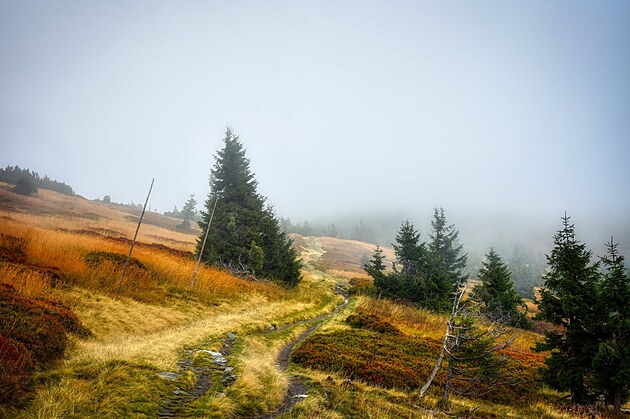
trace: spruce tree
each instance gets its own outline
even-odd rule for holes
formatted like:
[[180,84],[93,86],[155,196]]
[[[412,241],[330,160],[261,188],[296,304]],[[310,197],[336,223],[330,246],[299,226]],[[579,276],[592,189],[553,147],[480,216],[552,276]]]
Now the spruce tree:
[[430,249],[438,263],[442,266],[444,270],[451,278],[453,286],[465,278],[464,270],[467,262],[467,254],[463,252],[463,246],[458,243],[459,232],[455,229],[454,225],[447,225],[444,209],[440,207],[434,209],[434,217],[431,222],[432,228],[432,234],[430,234]]
[[293,242],[285,231],[281,228],[280,223],[274,212],[272,207],[269,206],[261,212],[259,239],[258,244],[262,247],[264,254],[263,270],[264,276],[276,279],[280,279],[287,287],[293,287],[297,285],[301,279],[301,274],[302,262],[298,258],[296,252],[293,247]]
[[385,271],[384,257],[383,252],[379,245],[377,245],[372,256],[370,260],[364,264],[363,269],[367,273],[373,278],[375,287],[378,289],[382,289],[386,287],[385,280],[386,276]]
[[426,244],[420,241],[420,235],[410,221],[407,220],[402,223],[393,246],[396,256],[397,265],[394,266],[394,272],[388,276],[391,284],[397,286],[397,297],[406,299],[415,303],[419,303],[428,308],[433,308],[431,304],[427,301],[427,294],[430,287],[427,282],[428,276],[428,264]]
[[619,254],[617,249],[618,245],[612,240],[606,244],[608,253],[600,259],[606,269],[602,279],[600,297],[600,313],[605,314],[602,320],[603,337],[593,361],[593,365],[595,373],[595,381],[600,391],[607,395],[607,400],[613,404],[615,415],[620,414],[623,401],[627,400],[630,387],[630,277],[624,263],[624,257]]
[[364,269],[368,274],[377,273],[383,273],[385,270],[385,265],[384,263],[385,257],[382,250],[378,244],[377,244],[371,259],[364,265]]
[[416,230],[413,224],[407,220],[402,223],[393,246],[396,256],[393,272],[387,274],[372,267],[378,255],[374,254],[371,264],[366,266],[366,271],[373,277],[376,288],[387,296],[404,299],[421,305],[426,308],[439,311],[448,310],[451,306],[451,301],[454,288],[453,276],[445,270],[441,259],[428,249],[426,244],[420,240],[420,235]]
[[540,292],[541,299],[537,302],[540,311],[537,317],[560,327],[560,331],[550,331],[546,333],[544,342],[537,342],[536,350],[551,351],[551,355],[545,360],[546,368],[543,373],[543,380],[554,389],[561,391],[570,391],[573,402],[586,403],[590,396],[587,383],[592,373],[592,361],[598,349],[598,336],[600,325],[598,306],[598,287],[599,275],[597,263],[591,263],[591,252],[586,250],[585,245],[576,239],[574,225],[570,224],[570,217],[565,215],[562,219],[563,227],[554,237],[554,247],[547,257],[548,271],[543,277],[545,286]]
[[190,230],[190,221],[195,217],[196,213],[196,208],[197,202],[194,198],[194,194],[191,194],[189,198],[184,205],[181,212],[182,221],[178,227],[183,230]]
[[491,247],[479,272],[478,278],[482,283],[473,287],[473,299],[480,303],[482,312],[500,320],[504,323],[516,326],[523,327],[527,325],[527,321],[524,315],[516,308],[523,305],[523,301],[515,291],[513,282],[511,278],[510,272],[498,253]]
[[213,210],[214,214],[209,229],[207,241],[202,259],[207,263],[226,267],[239,272],[247,272],[277,280],[288,286],[295,286],[301,279],[300,271],[301,263],[297,258],[290,239],[280,228],[279,223],[272,210],[264,206],[265,199],[257,191],[257,182],[250,168],[250,162],[238,137],[228,128],[225,135],[223,148],[216,153],[215,162],[210,175],[210,190],[199,225],[202,230],[197,243],[196,253],[199,254]]
[[413,224],[408,220],[402,223],[399,231],[396,236],[396,243],[392,244],[395,252],[397,264],[400,265],[400,273],[403,275],[411,275],[426,271],[426,245],[420,241],[420,235],[416,230]]

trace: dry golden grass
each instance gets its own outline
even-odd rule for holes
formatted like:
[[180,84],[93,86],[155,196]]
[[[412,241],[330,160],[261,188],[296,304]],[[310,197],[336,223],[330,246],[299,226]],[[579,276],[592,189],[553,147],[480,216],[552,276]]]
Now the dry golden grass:
[[334,374],[299,368],[294,368],[295,372],[308,381],[311,391],[308,398],[294,407],[290,413],[281,417],[302,418],[342,418],[349,417],[372,418],[423,418],[444,417],[444,415],[434,414],[418,406],[417,399],[413,393],[407,393],[395,390],[373,387],[359,381],[348,383],[344,377]]
[[28,296],[43,297],[50,293],[50,288],[48,282],[48,276],[45,274],[18,266],[16,266],[5,264],[0,264],[0,278],[2,278],[1,282],[7,283],[12,285],[20,292]]
[[287,377],[278,370],[275,364],[278,353],[285,341],[276,339],[270,342],[256,337],[246,337],[242,351],[239,357],[239,364],[236,371],[239,378],[234,385],[228,388],[227,395],[238,407],[237,413],[241,416],[251,417],[267,413],[271,411],[282,402],[288,383]]
[[[350,279],[363,275],[357,263],[362,256],[373,251],[372,245],[327,238],[300,238],[306,268],[303,282],[294,290],[285,290],[271,283],[246,281],[212,268],[201,267],[194,290],[189,287],[195,262],[191,255],[197,236],[172,230],[178,221],[150,213],[140,230],[139,241],[133,254],[147,269],[131,267],[119,298],[113,293],[122,269],[115,263],[106,261],[95,267],[84,262],[89,252],[107,252],[127,255],[139,213],[120,206],[95,203],[42,190],[34,197],[16,196],[0,183],[0,234],[23,239],[28,263],[0,262],[0,278],[28,295],[53,297],[69,304],[93,334],[88,340],[71,337],[65,360],[40,373],[31,399],[20,409],[6,412],[4,416],[17,418],[134,417],[155,416],[163,399],[172,393],[175,385],[159,378],[157,372],[175,369],[185,347],[219,348],[226,332],[236,333],[239,339],[230,362],[237,367],[238,379],[227,391],[225,397],[204,396],[196,402],[190,415],[200,417],[218,417],[249,416],[273,410],[282,398],[287,385],[287,377],[276,370],[275,362],[279,349],[308,326],[298,325],[278,334],[260,335],[272,325],[278,326],[312,318],[331,311],[342,300],[333,291],[338,284],[347,286]],[[363,383],[347,386],[341,376],[332,375],[332,384],[327,374],[290,367],[311,383],[310,396],[295,407],[288,416],[333,418],[348,417],[384,418],[393,417],[443,417],[437,409],[438,398],[427,398],[425,408],[419,408],[414,393],[404,393],[372,387]],[[443,335],[447,317],[387,301],[358,296],[318,331],[324,333],[349,327],[342,321],[356,309],[369,311],[380,316],[407,334],[440,339]],[[525,409],[454,397],[452,411],[463,416],[476,406],[478,416],[569,418],[549,401],[548,393]],[[514,350],[527,352],[536,337],[532,332],[518,332]],[[57,268],[64,276],[65,285],[52,286],[49,267]]]
[[[248,293],[261,293],[277,297],[284,296],[285,290],[271,283],[259,283],[242,280],[217,269],[203,266],[199,270],[194,290],[190,290],[191,280],[195,265],[195,259],[179,252],[170,251],[169,248],[151,247],[146,246],[140,241],[134,249],[133,256],[144,264],[149,270],[130,268],[123,284],[122,294],[145,301],[154,302],[166,299],[169,293],[178,290],[193,299],[209,303],[241,298]],[[128,255],[130,243],[101,236],[91,235],[52,228],[33,227],[47,224],[39,220],[50,221],[48,217],[40,215],[22,215],[15,217],[3,218],[0,227],[0,233],[25,240],[29,263],[58,268],[68,279],[69,283],[88,289],[113,293],[117,287],[122,273],[122,267],[111,263],[104,263],[95,268],[89,267],[84,260],[89,252],[107,252]],[[45,284],[45,276],[32,274],[19,276],[14,275],[5,275],[5,281],[28,293],[39,294],[50,291]],[[170,232],[162,232],[162,236],[168,236]]]
[[[271,301],[260,295],[255,295],[245,301],[228,303],[210,307],[195,303],[183,303],[177,307],[156,306],[124,298],[120,300],[78,289],[65,294],[65,300],[74,302],[75,311],[95,335],[88,340],[72,339],[71,349],[64,364],[50,374],[60,375],[62,379],[37,388],[33,402],[25,409],[15,414],[19,417],[64,417],[78,410],[91,416],[107,416],[112,412],[126,412],[129,408],[123,396],[131,392],[145,393],[158,397],[165,385],[155,374],[162,370],[175,370],[183,347],[203,344],[216,350],[222,337],[229,331],[241,336],[266,330],[272,324],[279,325],[313,317],[330,310],[335,303],[329,290],[327,298],[314,297],[320,304],[300,300],[303,294],[317,291],[319,284],[310,284],[307,278],[303,287],[298,289],[286,300]],[[260,339],[247,339],[242,355],[238,357],[239,379],[223,401],[206,401],[227,416],[233,411],[270,411],[281,399],[286,387],[286,378],[275,369],[275,357],[279,348],[293,335],[285,335],[264,345]],[[119,371],[121,367],[125,380],[114,384],[102,371]],[[89,372],[87,381],[84,370]],[[152,409],[159,405],[159,398]],[[95,405],[99,397],[104,399]]]
[[[239,378],[223,401],[211,397],[203,399],[208,411],[220,411],[219,417],[227,417],[233,412],[259,412],[271,410],[281,399],[286,387],[286,378],[275,369],[275,358],[279,349],[293,334],[285,334],[267,342],[264,338],[248,338],[247,335],[267,330],[271,324],[280,325],[310,318],[331,310],[336,301],[328,289],[328,295],[310,296],[320,304],[300,300],[303,294],[318,292],[319,284],[310,284],[308,276],[303,284],[284,300],[271,301],[262,295],[253,295],[248,299],[210,307],[197,303],[182,302],[179,306],[158,306],[127,299],[116,300],[110,297],[78,289],[65,294],[65,300],[74,302],[75,312],[93,332],[93,337],[87,340],[73,339],[65,363],[49,373],[63,378],[37,388],[33,402],[25,409],[16,413],[15,417],[66,417],[77,411],[90,416],[123,416],[140,401],[125,398],[130,394],[144,393],[156,399],[148,410],[154,414],[168,384],[157,378],[157,371],[174,371],[182,349],[198,345],[217,350],[223,337],[230,331],[242,336],[244,350],[233,359],[238,366]],[[107,374],[121,374],[121,383],[112,382]]]
[[[178,352],[184,345],[193,345],[201,341],[214,337],[217,341],[228,332],[263,329],[283,315],[288,316],[292,314],[291,309],[284,302],[273,303],[259,297],[254,297],[248,301],[223,305],[211,310],[189,310],[185,313],[169,308],[146,307],[140,303],[130,304],[124,308],[116,307],[119,303],[115,301],[108,311],[113,317],[99,319],[99,325],[106,323],[97,333],[104,337],[85,341],[78,341],[73,357],[79,361],[94,359],[100,361],[116,360],[143,361],[162,369],[173,369],[178,358]],[[141,317],[150,318],[150,321],[142,320]],[[141,320],[136,324],[135,319]]]
[[535,316],[538,312],[538,306],[535,301],[529,299],[525,299],[524,302],[526,306],[527,311],[529,315],[529,317],[531,317]]
[[[49,230],[80,232],[109,237],[133,237],[137,224],[141,210],[119,205],[89,201],[82,198],[63,195],[52,191],[40,189],[34,196],[26,197],[10,192],[10,185],[0,182],[0,219],[7,220],[12,219],[22,224]],[[146,242],[163,244],[178,250],[190,251],[194,245],[198,233],[195,229],[193,235],[174,230],[180,220],[154,213],[146,212],[140,232]]]
[[[27,257],[27,262],[14,260],[0,261],[0,280],[14,285],[28,295],[53,297],[70,305],[84,324],[93,332],[88,340],[71,337],[65,361],[43,374],[29,404],[23,409],[10,412],[9,417],[66,417],[70,416],[121,417],[139,409],[153,416],[170,384],[156,377],[159,370],[174,370],[184,347],[201,344],[216,349],[227,332],[245,335],[267,330],[271,324],[278,326],[312,318],[331,310],[340,299],[334,296],[334,280],[309,273],[295,290],[287,290],[268,282],[253,282],[237,278],[223,271],[201,266],[193,289],[189,288],[195,261],[191,254],[197,237],[166,229],[170,221],[153,214],[153,224],[142,224],[133,256],[146,268],[130,266],[120,297],[114,292],[121,275],[121,265],[112,261],[101,261],[97,266],[86,264],[86,256],[91,252],[104,252],[127,255],[136,224],[124,208],[92,202],[41,190],[33,197],[16,196],[0,184],[0,234],[18,239]],[[242,376],[234,387],[233,397],[208,403],[222,408],[224,413],[247,410],[248,404],[256,403],[268,411],[281,397],[287,381],[274,367],[275,355],[288,336],[283,336],[273,343],[269,352],[262,354],[254,340],[244,350],[238,366]],[[61,284],[52,285],[50,271],[62,274]],[[277,388],[276,397],[270,397],[270,388]],[[120,382],[112,381],[111,376],[118,377]]]
[[395,326],[404,333],[413,336],[424,336],[436,339],[443,339],[446,327],[447,315],[434,313],[411,306],[399,304],[387,299],[377,299],[366,297],[360,297],[357,308],[376,315],[384,319]]

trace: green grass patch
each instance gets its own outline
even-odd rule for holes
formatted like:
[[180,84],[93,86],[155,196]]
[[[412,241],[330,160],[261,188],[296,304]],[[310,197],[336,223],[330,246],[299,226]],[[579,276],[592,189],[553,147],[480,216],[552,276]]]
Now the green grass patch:
[[113,417],[155,416],[161,399],[165,391],[165,382],[157,377],[157,370],[151,366],[117,360],[107,362],[101,365],[90,363],[74,369],[74,377],[78,386],[91,386],[92,390],[75,409],[74,414],[67,417]]

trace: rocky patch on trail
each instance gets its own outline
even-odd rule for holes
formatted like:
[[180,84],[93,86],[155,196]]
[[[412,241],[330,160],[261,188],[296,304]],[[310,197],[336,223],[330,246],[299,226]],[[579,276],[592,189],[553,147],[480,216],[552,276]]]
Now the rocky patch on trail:
[[[186,349],[183,359],[178,362],[177,372],[164,371],[159,374],[162,379],[176,382],[180,381],[185,382],[185,374],[194,373],[195,383],[190,389],[183,389],[184,385],[176,387],[171,397],[164,401],[158,414],[158,418],[170,418],[176,416],[193,402],[206,394],[214,384],[215,397],[225,397],[224,389],[235,382],[237,378],[228,360],[233,345],[237,337],[232,333],[228,333],[221,350],[217,352],[201,348],[211,342],[205,342],[196,348]],[[261,335],[274,334],[299,325],[310,325],[310,327],[282,348],[276,361],[276,365],[281,372],[287,369],[291,352],[296,345],[305,339],[327,319],[338,313],[349,303],[348,293],[342,286],[336,286],[336,292],[344,297],[344,301],[330,313],[321,315],[314,318],[281,326],[271,325],[265,331],[259,332]],[[260,418],[274,418],[281,414],[288,412],[296,403],[308,397],[308,388],[299,377],[290,377],[288,388],[282,403],[275,411]]]
[[[218,352],[205,349],[193,348],[186,349],[184,358],[179,361],[177,372],[164,371],[158,374],[161,378],[170,381],[178,381],[184,377],[186,373],[191,372],[195,378],[195,384],[190,388],[184,389],[179,386],[175,388],[171,397],[165,400],[158,414],[158,418],[168,418],[175,417],[178,412],[194,401],[205,395],[214,383],[218,390],[219,386],[224,388],[234,383],[237,377],[233,374],[234,368],[229,366],[228,359],[237,336],[229,332],[224,340],[222,349]],[[225,393],[220,392],[217,396]]]

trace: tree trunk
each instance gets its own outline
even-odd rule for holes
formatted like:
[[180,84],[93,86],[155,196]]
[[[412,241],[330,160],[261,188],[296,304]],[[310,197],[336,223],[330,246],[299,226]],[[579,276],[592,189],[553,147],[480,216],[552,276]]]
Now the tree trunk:
[[443,397],[444,402],[448,402],[448,401],[450,397],[451,388],[452,370],[453,370],[452,363],[452,358],[448,366],[444,392]]
[[426,383],[422,387],[419,392],[419,397],[422,398],[430,386],[441,366],[443,361],[446,350],[449,334],[450,336],[450,328],[447,322],[447,327],[444,340],[443,342],[442,349],[435,366]]
[[419,392],[419,398],[423,397],[434,379],[437,373],[441,367],[451,334],[451,326],[459,310],[459,304],[465,292],[465,287],[466,281],[458,285],[459,288],[454,300],[450,319],[448,320],[444,339],[441,352],[434,368],[430,376],[427,381],[422,387]]
[[621,415],[622,393],[622,389],[621,385],[616,385],[615,387],[614,400],[614,414],[615,416],[619,416]]

